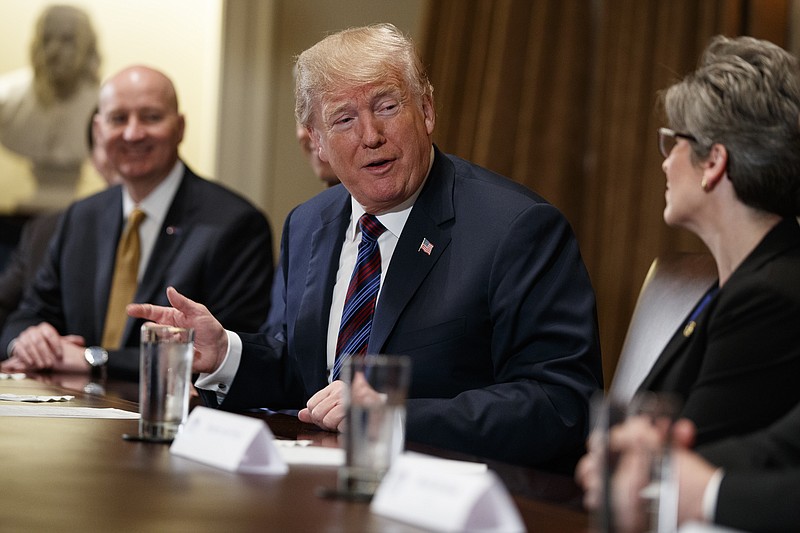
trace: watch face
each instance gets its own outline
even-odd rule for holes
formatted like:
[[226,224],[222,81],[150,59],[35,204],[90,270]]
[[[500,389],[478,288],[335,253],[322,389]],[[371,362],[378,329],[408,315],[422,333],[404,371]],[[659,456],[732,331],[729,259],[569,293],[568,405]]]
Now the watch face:
[[98,383],[90,382],[84,386],[84,392],[95,395],[105,395],[105,389],[102,385]]
[[88,363],[92,366],[100,366],[105,364],[108,360],[108,354],[106,350],[100,347],[90,347],[85,350],[85,357]]

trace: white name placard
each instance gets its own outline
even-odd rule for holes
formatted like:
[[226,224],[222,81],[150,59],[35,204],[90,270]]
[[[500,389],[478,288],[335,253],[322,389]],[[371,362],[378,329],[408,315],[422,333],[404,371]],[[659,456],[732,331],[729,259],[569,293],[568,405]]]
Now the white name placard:
[[285,474],[289,470],[274,444],[274,436],[266,424],[259,419],[199,406],[193,409],[184,426],[174,440],[170,448],[170,453],[200,462],[229,471],[262,474]]
[[505,487],[494,472],[482,465],[468,466],[474,463],[464,463],[464,468],[456,468],[453,461],[442,461],[439,467],[435,458],[407,452],[396,458],[380,485],[371,503],[371,509],[374,513],[426,529],[444,532],[478,531],[485,532],[525,532],[525,527],[518,512]]

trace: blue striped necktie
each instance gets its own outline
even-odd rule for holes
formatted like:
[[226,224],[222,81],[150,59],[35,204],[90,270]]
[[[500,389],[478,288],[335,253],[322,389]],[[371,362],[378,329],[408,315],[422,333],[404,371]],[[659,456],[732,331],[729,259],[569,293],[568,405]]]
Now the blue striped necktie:
[[376,239],[387,229],[373,215],[363,214],[359,221],[362,239],[359,245],[356,264],[347,291],[337,343],[336,356],[331,380],[338,380],[343,363],[352,355],[365,355],[372,326],[372,320],[380,284],[381,268],[380,249]]

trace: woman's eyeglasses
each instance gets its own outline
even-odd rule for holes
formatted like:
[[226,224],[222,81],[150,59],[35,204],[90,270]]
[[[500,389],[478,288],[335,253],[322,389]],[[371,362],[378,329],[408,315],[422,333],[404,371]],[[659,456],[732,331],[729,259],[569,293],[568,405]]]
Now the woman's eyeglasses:
[[682,138],[693,142],[697,142],[697,139],[693,136],[688,134],[677,132],[668,128],[662,128],[664,127],[658,129],[658,135],[659,149],[664,158],[667,158],[676,144],[679,138]]

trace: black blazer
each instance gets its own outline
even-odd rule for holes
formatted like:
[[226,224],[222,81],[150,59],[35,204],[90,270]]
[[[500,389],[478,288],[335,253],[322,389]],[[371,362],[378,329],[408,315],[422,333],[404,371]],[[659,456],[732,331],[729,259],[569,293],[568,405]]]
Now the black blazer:
[[781,417],[800,401],[800,386],[796,383],[800,372],[800,329],[797,325],[800,314],[800,228],[794,218],[783,221],[773,228],[736,270],[696,320],[697,326],[689,337],[685,336],[681,327],[667,345],[639,389],[676,393],[683,401],[681,416],[691,419],[697,426],[697,445],[734,435],[744,434],[763,428]]
[[748,531],[800,531],[800,441],[800,403],[781,419],[767,428],[743,437],[733,437],[698,447],[697,452],[716,465],[723,467],[725,471],[718,498],[715,521],[720,524]]
[[800,531],[800,472],[800,467],[789,470],[749,472],[745,471],[735,471],[726,473],[720,487],[715,518],[715,523],[740,530],[754,532],[774,532],[778,531],[793,532]]
[[[407,407],[407,439],[413,441],[522,464],[553,463],[557,457],[569,457],[569,464],[582,449],[589,421],[589,398],[602,384],[594,295],[571,228],[559,211],[525,187],[437,149],[430,174],[409,216],[390,263],[375,312],[368,353],[408,354],[412,360],[412,379]],[[327,385],[326,339],[331,301],[344,234],[351,215],[350,195],[342,185],[326,190],[290,213],[283,229],[281,263],[274,282],[273,305],[264,334],[244,336],[242,361],[223,408],[262,406],[277,408],[302,408],[310,396]],[[424,238],[434,245],[430,256],[419,249]]]
[[48,244],[56,229],[62,212],[39,215],[25,223],[19,241],[12,254],[8,263],[0,275],[0,329],[1,331],[8,317],[18,306],[26,289],[33,283],[37,271],[45,256]]
[[[134,300],[169,306],[165,292],[170,285],[190,298],[206,305],[225,327],[256,331],[267,315],[273,266],[271,232],[265,216],[246,200],[218,184],[201,178],[187,168],[165,219]],[[27,327],[46,320],[62,334],[82,335],[88,345],[100,345],[118,240],[122,229],[122,191],[119,185],[72,204],[66,211],[49,250],[48,256],[33,285],[16,312],[9,319],[0,339],[4,356],[7,344]],[[130,318],[123,333],[123,350],[110,352],[109,374],[138,380],[138,361],[139,331],[142,321]]]

